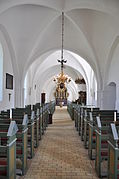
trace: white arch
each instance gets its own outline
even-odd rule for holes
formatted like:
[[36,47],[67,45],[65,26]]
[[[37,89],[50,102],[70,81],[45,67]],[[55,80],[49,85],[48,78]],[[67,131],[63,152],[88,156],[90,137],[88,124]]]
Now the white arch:
[[[46,88],[46,87],[49,83],[49,82],[52,77],[52,84],[53,82],[53,76],[59,73],[60,69],[60,67],[61,66],[57,65],[57,60],[55,59],[59,59],[60,53],[59,51],[55,51],[57,52],[50,54],[43,62],[43,58],[41,63],[36,62],[37,66],[36,64],[35,66],[35,61],[33,66],[31,66],[30,71],[34,74],[33,77],[34,78],[30,77],[30,81],[31,81],[29,85],[30,85],[29,87],[30,89],[33,84],[33,89],[36,84],[39,91],[39,93],[43,92]],[[65,56],[68,61],[66,67],[66,69],[64,69],[64,72],[70,76],[74,82],[76,78],[84,76],[82,77],[85,79],[87,87],[87,101],[90,105],[91,103],[91,99],[89,98],[90,94],[90,89],[91,89],[93,84],[88,76],[90,74],[93,72],[93,75],[94,75],[94,73],[92,69],[88,63],[84,60],[83,59],[79,59],[77,58],[82,58],[77,55],[68,51],[64,51]],[[74,85],[75,87],[74,87],[71,85],[74,92],[72,96],[78,95],[78,88],[77,90],[76,85]],[[51,85],[51,89],[48,88],[49,91],[54,88],[54,85]],[[94,81],[94,76],[93,76],[92,77],[92,81]],[[51,92],[47,92],[48,94]],[[39,64],[39,68],[38,65],[38,63]]]

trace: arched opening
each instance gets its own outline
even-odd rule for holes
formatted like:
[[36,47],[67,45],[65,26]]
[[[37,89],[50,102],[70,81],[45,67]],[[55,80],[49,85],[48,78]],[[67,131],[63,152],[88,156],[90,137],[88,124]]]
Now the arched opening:
[[[41,63],[41,57],[34,62],[30,67],[27,72],[25,79],[24,85],[25,91],[25,97],[24,104],[26,105],[32,103],[34,104],[40,101],[40,95],[43,91],[44,92],[48,95],[47,96],[46,102],[54,99],[53,93],[55,92],[55,84],[53,81],[54,76],[60,73],[60,64],[58,64],[57,59],[61,58],[60,57],[60,53],[62,53],[58,50],[45,57]],[[72,101],[76,101],[78,99],[80,91],[86,92],[86,104],[91,105],[96,105],[97,103],[97,82],[95,74],[91,66],[82,58],[78,55],[70,51],[66,50],[64,50],[64,55],[67,60],[67,62],[64,67],[64,73],[71,77],[71,84],[67,85],[67,90],[70,92],[68,100]],[[84,79],[85,83],[86,84],[78,84],[74,81],[79,78],[80,79]]]

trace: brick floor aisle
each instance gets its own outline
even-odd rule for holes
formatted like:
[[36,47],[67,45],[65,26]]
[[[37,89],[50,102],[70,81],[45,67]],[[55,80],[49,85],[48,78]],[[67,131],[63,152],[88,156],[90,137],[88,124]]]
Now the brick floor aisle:
[[25,176],[20,178],[29,179],[94,179],[98,178],[95,173],[94,166],[90,160],[88,159],[87,150],[85,150],[82,142],[81,141],[79,136],[74,127],[74,123],[70,118],[67,112],[66,108],[57,108],[54,115],[53,116],[53,124],[48,127],[46,132],[41,141],[40,140],[40,145],[33,159],[32,160],[30,167],[27,172]]

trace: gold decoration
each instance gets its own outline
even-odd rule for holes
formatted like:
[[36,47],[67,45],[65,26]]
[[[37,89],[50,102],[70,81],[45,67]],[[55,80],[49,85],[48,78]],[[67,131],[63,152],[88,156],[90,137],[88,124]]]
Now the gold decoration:
[[77,78],[75,81],[76,84],[86,84],[84,78],[80,79],[81,78]]

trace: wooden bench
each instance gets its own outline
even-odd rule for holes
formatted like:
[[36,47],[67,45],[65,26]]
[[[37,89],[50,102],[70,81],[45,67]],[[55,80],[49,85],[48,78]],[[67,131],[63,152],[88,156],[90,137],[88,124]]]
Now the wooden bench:
[[101,120],[108,121],[113,121],[114,119],[114,112],[117,112],[114,110],[100,110],[98,111],[94,111],[89,113],[90,117],[89,124],[89,138],[88,153],[90,159],[92,159],[90,160],[95,159],[95,154],[96,156],[95,152],[96,146],[96,136],[95,129],[97,120],[96,122],[96,116],[100,116],[99,115],[101,116]]
[[90,106],[86,105],[88,106],[81,106],[81,111],[80,116],[81,114],[80,121],[81,124],[80,125],[80,130],[81,140],[84,141],[84,119],[87,118],[87,113],[91,111],[92,108],[94,108],[94,106]]
[[88,123],[89,133],[88,148],[88,155],[91,160],[95,159],[95,155],[96,141],[95,127],[96,123],[96,115],[97,117],[99,115],[99,111],[97,110],[98,111],[93,111],[89,112],[89,116],[90,118]]
[[[34,146],[38,147],[39,145],[39,139],[40,141],[42,137],[41,124],[42,120],[41,122],[40,111],[40,107],[41,109],[40,103],[35,103],[37,104],[33,105],[33,110],[35,113],[35,140],[36,138],[35,142],[36,140],[36,145]],[[31,105],[30,108],[31,110]]]
[[75,121],[75,125],[76,129],[79,133],[80,136],[81,121],[81,118],[80,105],[74,103],[68,102],[67,107],[68,112],[71,118],[71,119]]
[[15,121],[11,121],[10,124],[8,124],[0,125],[0,179],[16,179],[16,133],[18,129],[16,124]]
[[[40,122],[40,106],[38,104],[40,103],[37,103],[37,105],[33,105],[34,117],[34,146],[37,148],[39,145],[39,141],[41,138],[41,133],[39,124]],[[31,111],[32,113],[31,108],[26,107],[28,108],[25,109],[25,113],[27,113],[29,117],[30,119],[31,117]]]
[[118,179],[119,177],[119,131],[118,133],[119,129],[119,121],[117,126],[117,123],[115,126],[115,123],[112,123],[110,127],[110,133],[108,141],[108,157],[109,155],[108,160],[108,178],[110,179],[115,178],[113,179]]
[[92,107],[92,108],[87,107],[87,109],[86,107],[84,114],[85,112],[84,119],[84,135],[83,133],[84,137],[83,135],[84,141],[84,145],[87,150],[89,146],[89,126],[90,116],[90,112],[94,112],[94,114],[98,114],[99,110],[99,108]]
[[106,112],[102,118],[101,119],[101,115],[95,118],[97,118],[97,123],[95,131],[96,133],[96,151],[95,168],[97,173],[99,177],[107,176],[108,172],[105,166],[107,165],[108,155],[108,145],[109,133],[110,125],[113,121],[114,123],[114,111],[113,113],[109,112],[108,113],[107,115]]
[[78,131],[79,129],[80,122],[79,121],[80,109],[80,105],[75,105],[74,108],[74,118],[76,130]]
[[39,124],[40,120],[40,113],[38,108],[36,112],[35,111],[36,115],[35,113],[35,120],[34,118],[35,124],[35,129],[34,133],[35,143],[35,147],[38,147],[39,146],[40,134]]
[[45,130],[46,130],[47,127],[49,122],[48,123],[49,116],[48,115],[50,110],[51,115],[52,114],[53,114],[55,110],[55,103],[53,102],[48,103],[42,104],[42,105],[40,109],[41,116],[40,114],[41,118],[41,122],[42,126],[41,124],[42,131],[42,135],[43,135]]
[[27,148],[28,138],[27,140],[28,130],[28,118],[27,114],[25,114],[23,119],[21,122],[21,118],[19,121],[19,119],[15,119],[16,122],[18,127],[18,131],[16,135],[17,136],[17,140],[16,147],[17,145],[16,154],[16,158],[18,159],[17,164],[18,174],[24,175],[26,173],[28,165],[27,164],[28,153]]
[[67,108],[69,113],[72,120],[74,120],[74,110],[77,105],[77,104],[69,102],[68,103]]
[[[35,134],[34,129],[34,125],[35,125],[34,121],[34,117],[31,117],[35,115],[34,114],[32,115],[33,114],[28,114],[28,126],[27,124],[28,128],[28,133],[27,137],[28,141],[27,143],[28,155],[29,158],[33,158],[34,154],[34,132]],[[12,109],[12,118],[13,120],[20,119],[22,120],[25,112],[24,113],[24,109],[20,109],[16,108],[18,109]],[[34,113],[33,110],[32,113]]]
[[[27,126],[28,120],[28,116],[26,115],[23,116],[25,117],[21,120],[22,119],[15,119],[15,121],[17,124],[18,130],[16,134],[17,139],[16,144],[16,160],[17,158],[16,167],[17,171],[15,172],[18,174],[24,175],[26,173],[27,167],[27,133],[28,129]],[[5,124],[9,125],[12,120],[13,122],[13,119],[9,119],[9,118],[7,119],[1,119],[0,121],[0,125],[3,129],[4,128],[4,124]]]

